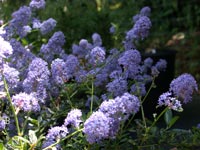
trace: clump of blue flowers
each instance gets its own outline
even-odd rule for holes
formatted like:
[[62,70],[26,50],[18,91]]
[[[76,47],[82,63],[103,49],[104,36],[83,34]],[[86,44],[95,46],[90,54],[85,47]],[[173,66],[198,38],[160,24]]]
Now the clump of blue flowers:
[[[150,91],[155,85],[155,81],[161,72],[165,71],[167,67],[167,60],[161,59],[156,62],[151,58],[147,58],[143,60],[141,53],[135,46],[135,42],[147,38],[152,24],[150,18],[151,9],[147,7],[142,8],[139,14],[133,16],[133,27],[125,33],[125,37],[119,48],[108,49],[104,46],[100,35],[96,32],[91,35],[91,39],[81,39],[79,43],[72,43],[71,53],[67,53],[63,47],[66,41],[65,34],[61,31],[57,31],[53,32],[57,23],[53,18],[42,21],[37,17],[35,12],[39,10],[44,9],[46,4],[44,0],[31,0],[28,6],[23,6],[12,14],[12,18],[7,25],[1,27],[0,38],[0,116],[0,142],[5,148],[20,149],[41,149],[45,150],[54,149],[68,149],[76,147],[78,149],[100,149],[117,148],[122,144],[142,145],[148,142],[148,135],[153,135],[153,129],[160,118],[163,114],[167,114],[169,110],[183,111],[182,105],[192,101],[192,94],[198,91],[198,86],[193,76],[187,73],[180,75],[171,82],[169,89],[158,98],[158,107],[165,107],[161,114],[154,118],[153,122],[149,121],[144,115],[143,103]],[[31,35],[36,30],[39,35],[35,41],[31,41],[26,35]],[[137,113],[141,113],[141,118],[134,120]],[[50,38],[45,41],[39,38],[46,37],[47,34]],[[134,136],[129,134],[134,131]],[[147,89],[149,83],[152,85]],[[112,33],[116,31],[112,28]]]

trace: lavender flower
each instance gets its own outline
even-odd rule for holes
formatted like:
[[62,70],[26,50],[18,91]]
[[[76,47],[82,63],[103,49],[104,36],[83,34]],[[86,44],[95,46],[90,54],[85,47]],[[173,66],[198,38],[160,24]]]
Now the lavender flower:
[[40,50],[40,55],[43,55],[43,57],[46,61],[50,63],[54,58],[57,55],[58,56],[64,53],[62,47],[63,46],[65,42],[65,38],[64,34],[60,31],[56,32],[55,32],[51,38],[49,40],[47,44],[43,44]]
[[19,81],[19,72],[14,68],[10,67],[6,64],[4,64],[3,67],[3,74],[6,80],[9,87],[9,88],[13,88],[16,87]]
[[55,22],[57,21],[51,18],[50,18],[47,20],[42,22],[40,27],[40,31],[42,35],[44,35],[52,31],[56,25],[57,22]]
[[72,77],[70,76],[72,75],[68,74],[68,70],[66,64],[63,60],[58,58],[59,59],[54,59],[56,60],[52,61],[51,68],[52,78],[56,84],[57,85],[62,85]]
[[105,114],[99,111],[95,111],[97,112],[93,112],[93,114],[85,121],[84,126],[83,132],[86,134],[86,140],[91,144],[95,143],[96,142],[100,142],[100,141],[109,137],[110,124],[110,120],[111,118],[106,116]]
[[127,84],[128,86],[127,80],[123,79],[125,78],[120,77],[120,78],[115,79],[111,82],[110,82],[106,85],[107,91],[111,93],[116,97],[116,96],[120,96],[124,93],[127,92],[128,89]]
[[31,28],[30,26],[26,25],[27,26],[23,26],[21,33],[21,37],[25,37],[28,33],[30,33],[32,29]]
[[67,128],[70,124],[71,125],[76,128],[79,128],[81,121],[82,123],[81,116],[82,118],[82,114],[81,110],[77,109],[72,109],[68,114],[65,120],[64,124]]
[[[46,136],[46,142],[45,140],[42,146],[42,148],[45,148],[53,144],[57,141],[65,137],[67,137],[65,136],[69,133],[67,128],[63,126],[59,127],[61,126],[55,126],[48,130],[48,134]],[[60,144],[57,144],[55,148],[58,149],[60,149]]]
[[13,49],[9,42],[5,41],[0,35],[0,44],[1,42],[0,47],[0,57],[5,58],[12,54],[13,53]]
[[109,28],[109,32],[112,34],[114,34],[116,31],[115,25],[114,27],[113,25]]
[[148,37],[149,33],[149,31],[152,25],[150,20],[147,16],[143,16],[139,18],[139,19],[135,24],[133,28],[133,35],[129,35],[132,36],[130,37],[138,40],[139,39],[143,39],[147,37]]
[[167,69],[167,64],[166,60],[162,59],[160,59],[155,65],[156,68],[160,71],[165,71],[166,67]]
[[124,53],[118,60],[119,65],[121,65],[122,66],[124,70],[127,75],[128,78],[134,79],[136,75],[140,72],[140,65],[139,65],[141,61],[141,56],[138,50],[128,50],[124,52]]
[[41,23],[39,19],[35,18],[32,20],[32,28],[35,29],[39,29],[41,27]]
[[170,109],[181,112],[182,110],[183,112],[183,109],[180,101],[178,100],[174,97],[172,97],[172,93],[168,92],[165,93],[162,94],[162,96],[161,94],[158,100],[158,106],[163,106],[163,105],[168,107]]
[[98,33],[94,33],[92,36],[93,45],[96,46],[102,46],[102,41],[101,37]]
[[147,6],[143,7],[140,11],[140,15],[144,16],[148,16],[149,17],[151,12],[151,8]]
[[180,76],[173,80],[172,81],[170,84],[170,91],[174,93],[173,94],[179,98],[181,98],[183,101],[183,103],[187,103],[191,101],[192,99],[192,95],[194,91],[198,91],[198,87],[196,82],[193,76],[189,74],[186,73],[181,75]]
[[20,9],[16,11],[12,14],[12,18],[13,18],[10,22],[10,23],[9,27],[12,31],[17,32],[15,33],[21,37],[23,37],[23,34],[22,34],[24,30],[23,27],[27,25],[28,25],[28,24],[31,19],[31,13],[32,15],[30,7],[24,6],[22,7],[20,7]]
[[29,5],[31,8],[35,10],[35,9],[38,10],[36,9],[41,9],[45,8],[45,0],[32,0]]
[[41,100],[41,102],[43,102],[47,95],[46,94],[46,88],[48,87],[49,83],[49,77],[50,73],[48,69],[47,62],[46,62],[40,58],[35,58],[31,63],[29,66],[28,71],[28,73],[26,78],[23,82],[24,91],[28,93],[35,92],[37,93],[38,98],[42,99]]
[[6,126],[6,121],[4,119],[0,117],[0,131],[4,130]]
[[133,113],[137,113],[139,111],[140,103],[139,98],[135,96],[128,93],[125,93],[121,96],[119,96],[114,99],[110,99],[102,102],[102,103],[99,108],[99,111],[101,111],[108,116],[115,119],[120,120],[124,119],[124,115],[127,116],[128,116]]
[[101,63],[105,60],[105,53],[104,49],[100,48],[102,47],[97,46],[93,48],[90,53],[90,57],[89,61],[90,63],[95,65]]
[[25,49],[20,42],[14,39],[12,39],[11,38],[10,43],[13,49],[13,55],[11,55],[11,59],[9,65],[12,67],[17,68],[15,69],[20,70],[20,77],[23,81],[25,73],[27,68],[30,63],[34,58],[35,57],[34,54],[33,54]]
[[13,105],[17,108],[15,109],[24,110],[26,112],[32,111],[37,112],[35,111],[40,111],[40,106],[38,100],[35,96],[34,93],[26,94],[28,93],[21,93],[17,94],[13,96],[12,97],[12,101]]

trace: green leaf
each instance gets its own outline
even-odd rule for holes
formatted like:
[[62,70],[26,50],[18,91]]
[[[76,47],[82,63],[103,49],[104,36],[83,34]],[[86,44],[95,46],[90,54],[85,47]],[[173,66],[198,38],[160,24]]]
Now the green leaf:
[[4,147],[3,143],[0,143],[0,150],[5,150]]
[[171,120],[167,128],[171,128],[171,126],[173,126],[179,118],[179,116],[174,116]]
[[169,109],[165,112],[164,117],[164,119],[167,126],[169,125],[171,121],[173,116],[172,113],[171,109]]

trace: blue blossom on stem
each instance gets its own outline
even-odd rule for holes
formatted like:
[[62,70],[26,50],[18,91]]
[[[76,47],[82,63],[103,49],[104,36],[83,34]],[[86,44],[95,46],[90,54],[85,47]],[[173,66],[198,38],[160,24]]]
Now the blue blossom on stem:
[[191,101],[192,99],[192,95],[194,91],[198,91],[198,87],[196,81],[192,75],[186,73],[184,74],[183,74],[172,80],[172,82],[170,84],[170,91],[177,97],[183,100],[183,103],[187,103]]
[[29,5],[32,9],[36,10],[45,8],[45,0],[31,0],[30,4]]
[[57,22],[55,22],[57,21],[52,18],[50,18],[47,20],[42,22],[40,27],[40,31],[42,35],[44,35],[52,31],[56,25]]
[[50,73],[48,69],[48,65],[47,62],[46,62],[40,58],[35,58],[31,63],[29,66],[27,76],[23,82],[24,91],[28,93],[35,92],[36,92],[37,96],[41,99],[41,102],[44,102],[44,100],[47,96],[46,94],[46,90],[49,85],[49,77]]
[[98,142],[109,137],[110,125],[110,120],[111,118],[107,116],[102,112],[100,111],[95,111],[97,112],[93,112],[91,116],[86,120],[84,124],[84,128],[83,131],[85,135],[86,133],[86,140],[91,144]]
[[183,111],[182,105],[180,101],[178,100],[176,99],[178,98],[172,97],[172,93],[168,92],[165,92],[167,93],[163,93],[162,96],[161,94],[158,100],[158,106],[166,106],[170,109],[181,112],[182,111]]
[[21,37],[25,36],[22,34],[24,30],[23,27],[27,25],[28,25],[29,21],[31,21],[31,13],[32,15],[30,7],[25,6],[21,6],[23,7],[20,7],[20,9],[16,11],[12,14],[12,20],[11,20],[9,25],[8,28],[10,30],[16,32],[16,34],[20,36]]
[[76,128],[79,128],[81,122],[82,123],[83,122],[81,118],[82,117],[82,113],[81,110],[77,109],[72,109],[67,115],[67,116],[64,122],[64,126],[68,127],[70,125]]
[[7,58],[9,56],[13,53],[13,49],[11,45],[8,41],[5,41],[0,35],[0,44],[1,42],[0,47],[0,57],[5,58]]
[[11,67],[6,64],[4,64],[3,67],[3,75],[5,78],[10,89],[11,88],[15,88],[17,85],[19,81],[19,73],[16,69]]
[[6,121],[4,119],[0,117],[0,131],[4,130],[6,126]]
[[117,78],[110,82],[106,85],[107,91],[111,93],[116,97],[116,96],[120,96],[124,93],[127,92],[128,88],[127,86],[128,86],[127,80],[121,77]]
[[138,50],[128,50],[124,52],[124,53],[118,60],[119,65],[121,65],[122,66],[124,70],[127,75],[128,78],[134,79],[136,75],[140,72],[140,65],[139,65],[141,62],[141,56]]
[[[46,135],[46,139],[43,144],[42,147],[43,148],[45,148],[53,144],[59,140],[60,140],[65,137],[66,137],[68,133],[69,133],[67,128],[63,126],[59,127],[61,126],[55,126],[48,130],[48,134]],[[56,146],[56,149],[60,149],[60,145],[58,143]]]
[[38,100],[35,96],[34,93],[26,94],[28,93],[18,93],[20,94],[13,95],[12,98],[12,102],[16,109],[17,110],[22,110],[26,112],[33,111],[33,112],[40,111],[40,106]]
[[96,65],[96,64],[100,64],[100,63],[104,62],[105,58],[105,50],[102,48],[98,46],[97,46],[93,48],[90,53],[89,60],[90,63]]
[[144,16],[148,16],[149,17],[151,13],[151,8],[147,6],[143,7],[140,11],[140,15]]
[[165,70],[167,67],[167,61],[163,59],[160,59],[155,65],[156,68],[160,71],[165,71]]
[[57,58],[58,59],[53,60],[51,64],[51,72],[53,81],[57,84],[55,85],[62,85],[70,79],[73,76],[68,73],[68,69],[65,62],[61,59]]
[[39,19],[35,18],[33,18],[32,23],[32,28],[35,29],[39,29],[41,27],[41,23]]
[[42,55],[45,60],[50,63],[54,58],[56,55],[57,57],[63,54],[64,53],[62,47],[63,46],[65,42],[65,38],[64,34],[60,31],[56,32],[55,32],[51,38],[49,40],[47,44],[43,44],[41,47],[40,51],[40,55]]
[[133,94],[140,96],[145,96],[146,94],[146,90],[145,83],[139,82],[138,82],[134,84],[130,87],[131,89],[131,93],[135,93]]
[[97,46],[102,46],[102,41],[101,36],[97,33],[95,33],[92,35],[92,39],[94,47]]

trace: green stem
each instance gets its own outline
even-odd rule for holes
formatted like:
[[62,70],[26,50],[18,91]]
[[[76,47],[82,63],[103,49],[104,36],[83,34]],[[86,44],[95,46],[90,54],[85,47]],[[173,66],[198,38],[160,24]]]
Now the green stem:
[[19,129],[19,124],[18,120],[17,115],[15,112],[15,109],[12,103],[12,102],[9,92],[8,86],[6,81],[4,77],[5,76],[2,76],[4,84],[4,88],[5,88],[8,100],[10,104],[11,110],[14,116],[14,118],[17,130],[18,136],[21,136],[20,127]]
[[69,138],[82,131],[84,129],[82,128],[72,133],[64,138],[60,140],[58,140],[58,141],[43,149],[41,150],[46,150],[50,148],[52,148],[56,145],[60,143],[60,142],[65,140]]
[[29,111],[25,121],[22,129],[21,134],[23,137],[24,132],[28,122],[28,120],[30,116],[31,112]]
[[154,84],[155,78],[153,78],[152,82],[146,94],[145,95],[145,96],[142,101],[142,104],[144,102],[149,94],[155,83]]
[[157,116],[156,118],[149,128],[149,130],[155,125],[160,118],[169,108],[167,107],[159,114],[158,118]]

